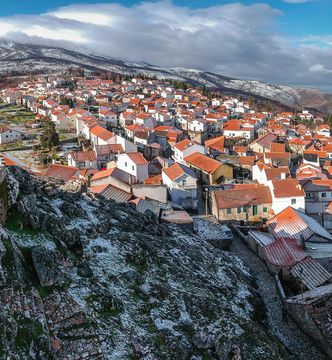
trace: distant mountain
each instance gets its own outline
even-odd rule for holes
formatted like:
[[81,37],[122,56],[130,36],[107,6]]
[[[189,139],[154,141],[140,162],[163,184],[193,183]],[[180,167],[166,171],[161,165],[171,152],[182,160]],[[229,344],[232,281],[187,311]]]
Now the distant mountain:
[[3,40],[0,44],[0,75],[7,75],[11,74],[24,75],[31,73],[55,74],[64,72],[70,67],[80,67],[90,71],[97,70],[110,71],[121,74],[143,74],[149,76],[155,76],[162,79],[175,79],[185,81],[197,85],[202,85],[223,91],[229,94],[247,96],[252,95],[263,100],[267,99],[278,102],[289,107],[304,107],[318,110],[325,113],[332,112],[332,95],[327,95],[315,89],[303,88],[270,84],[259,81],[244,80],[234,79],[209,72],[183,68],[167,68],[155,66],[145,63],[136,63],[94,54],[88,51],[79,51],[53,47],[34,45],[25,45]]

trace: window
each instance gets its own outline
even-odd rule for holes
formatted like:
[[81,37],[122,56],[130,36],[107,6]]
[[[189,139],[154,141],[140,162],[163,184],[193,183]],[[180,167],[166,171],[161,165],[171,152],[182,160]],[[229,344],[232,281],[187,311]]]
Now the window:
[[263,207],[263,212],[266,213],[267,213],[267,207]]
[[125,162],[125,167],[127,167],[127,162]]
[[182,180],[182,186],[186,186],[186,180]]
[[247,211],[246,207],[243,207],[243,212],[246,213],[246,209]]
[[237,213],[240,214],[241,212],[241,207],[238,207],[237,209]]
[[296,203],[296,199],[291,199],[291,205],[295,205]]
[[133,165],[132,168],[133,172],[135,169]]
[[312,193],[308,193],[310,192],[306,193],[306,197],[309,198],[313,197],[312,196]]
[[228,215],[232,214],[232,209],[230,208],[227,209],[227,213]]
[[324,199],[326,197],[326,193],[325,192],[321,194]]

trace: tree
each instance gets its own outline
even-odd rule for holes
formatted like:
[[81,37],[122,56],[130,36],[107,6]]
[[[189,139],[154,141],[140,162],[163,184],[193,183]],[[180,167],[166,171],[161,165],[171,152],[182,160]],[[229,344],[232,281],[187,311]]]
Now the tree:
[[254,108],[254,107],[256,104],[255,98],[254,97],[250,95],[248,98],[248,103],[250,108]]
[[71,108],[72,108],[74,104],[73,105],[73,100],[69,98],[65,98],[67,97],[64,98],[60,100],[60,105],[67,105]]
[[40,140],[41,146],[46,149],[51,150],[56,146],[58,146],[60,142],[59,141],[59,135],[56,131],[54,123],[50,122],[47,122],[45,126],[42,134]]

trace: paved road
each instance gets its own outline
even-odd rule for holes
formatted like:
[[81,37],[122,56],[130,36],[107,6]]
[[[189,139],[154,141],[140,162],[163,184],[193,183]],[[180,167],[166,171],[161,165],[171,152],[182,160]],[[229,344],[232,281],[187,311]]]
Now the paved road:
[[231,249],[237,256],[243,260],[246,265],[250,268],[257,281],[260,293],[265,304],[267,311],[268,324],[271,332],[282,342],[292,355],[292,358],[298,360],[327,360],[327,359],[318,348],[316,348],[309,338],[289,319],[287,323],[282,321],[281,302],[276,292],[274,281],[273,277],[268,272],[264,263],[253,253],[245,245],[239,238],[234,238]]

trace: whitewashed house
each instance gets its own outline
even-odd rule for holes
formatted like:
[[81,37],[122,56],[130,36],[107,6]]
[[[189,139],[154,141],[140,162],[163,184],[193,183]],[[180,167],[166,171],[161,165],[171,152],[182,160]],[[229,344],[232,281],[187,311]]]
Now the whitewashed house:
[[177,143],[176,143],[172,146],[173,156],[172,156],[175,161],[180,163],[184,163],[184,158],[194,153],[200,153],[204,155],[206,154],[206,150],[204,146],[197,143],[188,139],[185,139],[181,141]]
[[148,167],[148,163],[141,153],[137,152],[133,152],[129,153],[125,153],[117,155],[117,161],[116,163],[118,168],[136,177],[137,180],[142,183],[149,177]]
[[6,126],[2,126],[1,128],[0,126],[0,144],[4,144],[21,140],[23,139],[24,135],[22,132],[16,130],[10,129],[10,128]]
[[166,168],[162,169],[162,179],[163,183],[167,186],[170,196],[172,202],[181,206],[186,209],[197,209],[198,200],[197,199],[197,177],[194,171],[188,167],[182,164],[175,163],[170,166]]
[[274,212],[274,214],[277,214],[285,209],[290,206],[297,210],[304,212],[305,208],[305,193],[300,184],[294,179],[282,179],[280,180],[276,180],[268,181],[267,185],[268,185],[271,191],[272,197],[272,209]]

